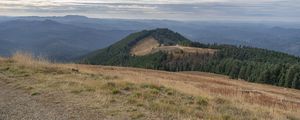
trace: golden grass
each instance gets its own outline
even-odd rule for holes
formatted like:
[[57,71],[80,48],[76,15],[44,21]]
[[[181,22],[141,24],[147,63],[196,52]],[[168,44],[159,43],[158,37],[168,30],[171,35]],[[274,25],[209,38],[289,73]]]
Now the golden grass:
[[19,64],[20,64],[33,67],[46,66],[50,66],[50,62],[45,58],[40,56],[35,56],[37,57],[34,56],[30,53],[17,51],[17,52],[12,55],[9,59],[18,63]]
[[[300,117],[298,114],[300,110],[300,106],[299,100],[300,94],[299,90],[290,89],[277,87],[274,86],[250,83],[243,81],[232,80],[225,76],[212,74],[195,72],[173,73],[161,71],[148,70],[132,68],[112,67],[108,67],[100,66],[102,67],[86,66],[81,66],[82,70],[92,71],[96,71],[100,72],[104,74],[111,74],[121,76],[125,81],[129,82],[133,82],[137,84],[141,84],[145,83],[157,85],[162,85],[179,91],[188,94],[196,96],[201,96],[206,97],[210,99],[214,99],[218,97],[221,97],[233,103],[237,103],[234,105],[243,108],[241,109],[249,110],[260,116],[263,114],[267,116],[274,116],[274,119],[284,119],[288,115]],[[256,109],[263,111],[264,112],[255,112]],[[258,93],[254,92],[244,92],[247,91],[259,91]]]
[[300,119],[300,94],[299,90],[290,89],[235,80],[232,80],[225,76],[207,73],[193,72],[187,72],[177,73],[142,69],[117,67],[68,64],[60,64],[52,63],[44,59],[33,57],[31,54],[17,53],[9,59],[0,59],[3,63],[0,64],[0,76],[1,80],[9,84],[28,91],[32,96],[42,96],[47,102],[58,101],[62,101],[62,104],[75,103],[84,107],[90,107],[101,110],[100,112],[108,116],[112,119],[124,118],[133,119],[221,119],[278,119],[282,120],[287,119]]

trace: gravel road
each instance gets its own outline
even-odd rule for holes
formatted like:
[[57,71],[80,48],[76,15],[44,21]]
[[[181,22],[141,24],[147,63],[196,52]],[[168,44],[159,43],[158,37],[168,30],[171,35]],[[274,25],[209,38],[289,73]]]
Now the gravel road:
[[[84,108],[76,106],[77,105],[67,104],[67,105],[63,102],[59,102],[49,101],[49,99],[47,98],[43,98],[46,96],[33,96],[30,94],[20,89],[18,89],[8,85],[0,80],[0,120],[86,120],[107,119],[100,115],[100,113],[95,110],[88,108]],[[57,97],[55,101],[59,101],[59,97]]]

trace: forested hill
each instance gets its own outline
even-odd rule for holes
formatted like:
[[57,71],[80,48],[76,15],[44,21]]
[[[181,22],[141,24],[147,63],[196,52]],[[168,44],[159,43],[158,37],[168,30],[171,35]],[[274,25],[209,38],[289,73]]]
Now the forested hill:
[[[82,59],[82,63],[107,65],[136,67],[172,71],[198,71],[209,72],[227,75],[234,79],[240,79],[252,82],[262,83],[293,88],[300,89],[300,58],[283,53],[281,53],[264,49],[255,48],[240,46],[209,44],[203,44],[196,42],[192,42],[179,34],[167,29],[154,29],[156,30],[143,31],[132,34],[118,42],[108,47],[91,53],[87,55]],[[132,49],[136,48],[143,41],[149,37],[153,38],[160,45],[148,49],[150,50],[149,54],[138,56],[132,54]]]
[[[131,34],[126,37],[120,41],[106,48],[95,51],[87,55],[83,58],[84,63],[95,64],[115,65],[126,66],[130,63],[127,62],[132,61],[128,59],[134,57],[130,55],[130,51],[133,46],[144,38],[151,36],[155,38],[160,44],[171,45],[181,44],[185,44],[187,45],[192,43],[191,41],[177,33],[174,32],[167,29],[156,29],[154,30],[145,30],[140,32],[134,33]],[[153,61],[151,60],[149,59],[149,61]],[[135,64],[134,62],[133,65]]]

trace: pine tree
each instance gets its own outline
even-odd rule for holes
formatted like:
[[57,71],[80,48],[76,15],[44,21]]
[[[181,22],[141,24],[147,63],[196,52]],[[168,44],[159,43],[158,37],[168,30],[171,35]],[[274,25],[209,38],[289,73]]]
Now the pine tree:
[[242,66],[239,73],[238,78],[245,79],[246,77],[247,67],[246,66]]
[[287,72],[286,77],[286,78],[284,86],[287,87],[291,87],[292,85],[292,83],[297,73],[298,74],[300,71],[300,69],[299,65],[294,65],[290,67]]
[[300,89],[300,73],[297,73],[294,77],[292,84],[292,86],[291,87],[296,89]]

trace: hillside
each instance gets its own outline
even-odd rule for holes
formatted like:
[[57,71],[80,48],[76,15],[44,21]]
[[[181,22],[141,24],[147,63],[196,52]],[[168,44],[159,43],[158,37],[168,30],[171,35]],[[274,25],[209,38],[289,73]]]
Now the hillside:
[[261,119],[272,120],[276,119],[285,120],[296,120],[300,119],[300,94],[299,90],[278,87],[232,80],[225,76],[207,73],[197,72],[168,72],[134,68],[69,64],[58,64],[50,63],[43,59],[36,59],[27,54],[21,54],[19,53],[10,58],[0,58],[0,119],[87,119],[93,120],[100,119],[112,119],[116,120],[121,119],[176,119],[203,119],[226,120],[230,119],[239,120],[246,120]]
[[[192,43],[192,42],[179,34],[174,32],[167,29],[157,29],[155,30],[148,30],[150,31],[145,30],[140,32],[134,33],[131,34],[126,37],[120,41],[106,48],[95,51],[85,56],[84,56],[82,61],[83,63],[85,62],[91,64],[105,64],[110,65],[108,64],[119,65],[124,64],[124,65],[128,64],[127,62],[129,58],[130,57],[135,57],[131,55],[130,54],[130,52],[136,44],[148,37],[153,37],[154,44],[157,44],[153,46],[149,45],[150,49],[148,50],[150,50],[154,47],[159,45],[174,46],[178,44],[183,45]],[[142,57],[152,56],[152,53],[151,55],[146,55]],[[122,58],[127,57],[124,59]],[[150,58],[149,61],[151,61]],[[158,54],[159,55],[160,51]]]
[[81,63],[101,65],[127,66],[171,71],[198,71],[209,72],[227,75],[234,79],[240,79],[252,82],[263,83],[292,88],[300,89],[300,58],[290,55],[278,52],[262,49],[240,46],[209,44],[202,44],[197,42],[193,42],[181,35],[168,29],[154,29],[156,30],[141,31],[130,35],[118,42],[106,48],[95,51],[83,57]]

